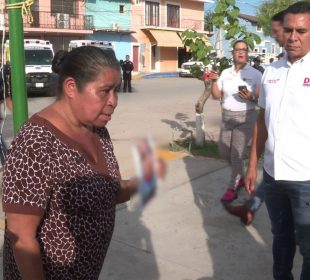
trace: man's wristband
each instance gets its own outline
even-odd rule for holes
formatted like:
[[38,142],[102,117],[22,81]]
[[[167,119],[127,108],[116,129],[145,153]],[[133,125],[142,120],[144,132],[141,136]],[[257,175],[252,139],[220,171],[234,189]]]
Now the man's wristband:
[[257,100],[255,96],[251,95],[251,100],[249,101],[256,103],[257,103]]

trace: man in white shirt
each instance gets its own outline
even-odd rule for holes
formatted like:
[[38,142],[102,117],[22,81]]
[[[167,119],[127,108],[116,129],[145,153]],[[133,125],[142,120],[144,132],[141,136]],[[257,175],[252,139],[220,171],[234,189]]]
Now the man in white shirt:
[[[240,218],[241,222],[247,225],[251,224],[254,219],[254,215],[259,209],[264,201],[265,195],[265,185],[262,181],[257,187],[254,194],[243,204],[241,205],[234,206],[230,204],[225,204],[225,207],[228,212]],[[279,46],[283,47],[284,42],[283,35],[283,22],[285,13],[285,9],[272,16],[271,21],[271,34],[274,39],[278,42]]]
[[284,46],[286,50],[285,57],[267,68],[263,76],[261,91],[258,104],[261,108],[253,134],[251,152],[248,169],[245,179],[246,188],[250,194],[253,192],[257,173],[256,169],[258,160],[265,147],[264,166],[265,199],[272,225],[273,241],[273,256],[274,260],[273,275],[275,280],[293,279],[292,269],[297,240],[303,260],[301,280],[310,280],[310,150],[309,146],[310,140],[310,112],[309,108],[310,100],[310,2],[302,1],[290,6],[286,11],[283,24],[284,32]]

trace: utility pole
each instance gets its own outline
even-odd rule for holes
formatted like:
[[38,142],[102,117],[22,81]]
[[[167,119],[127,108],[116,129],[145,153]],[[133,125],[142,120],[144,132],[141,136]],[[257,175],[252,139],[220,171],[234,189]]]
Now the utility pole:
[[23,25],[22,10],[22,5],[17,3],[21,3],[20,0],[8,0],[8,4],[7,6],[9,18],[9,33],[10,55],[11,77],[11,85],[13,105],[13,111],[14,133],[16,134],[22,125],[25,123],[28,118],[28,114],[27,93],[26,87],[25,66],[24,41]]
[[218,34],[217,38],[216,47],[217,55],[221,57],[223,56],[223,41],[222,30],[220,27],[218,30]]

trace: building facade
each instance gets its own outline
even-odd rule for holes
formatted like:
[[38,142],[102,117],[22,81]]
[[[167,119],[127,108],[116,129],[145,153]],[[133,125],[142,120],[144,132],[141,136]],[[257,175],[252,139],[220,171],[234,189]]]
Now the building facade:
[[[262,64],[267,65],[269,64],[269,60],[272,58],[277,61],[277,55],[281,53],[283,50],[275,40],[275,39],[269,36],[265,36],[262,29],[258,24],[257,18],[254,16],[240,13],[239,16],[240,25],[245,26],[248,31],[254,33],[260,37],[261,41],[259,44],[255,44],[254,48],[249,52],[250,60],[253,60],[254,57],[258,56],[261,58]],[[221,35],[214,36],[214,42],[213,42],[216,47],[218,52],[227,57],[230,58],[232,57],[231,52],[232,49],[231,42],[224,39],[223,31],[219,30],[217,33]]]
[[[60,0],[34,0],[31,10],[33,18],[33,23],[28,23],[26,18],[23,18],[24,28],[24,38],[34,38],[48,40],[53,44],[55,51],[62,49],[67,49],[70,40],[85,39],[86,35],[90,35],[93,34],[92,18],[85,14],[85,2],[82,0],[68,0],[64,1]],[[7,38],[9,38],[8,21],[8,17],[7,10],[4,10],[6,33]],[[0,5],[4,8],[4,0],[0,0]]]
[[[48,40],[53,44],[55,51],[68,48],[70,40],[76,40],[91,39],[105,41],[110,41],[113,45],[118,59],[124,59],[125,55],[129,54],[134,64],[136,72],[164,72],[177,71],[181,64],[188,59],[188,55],[180,37],[180,33],[188,29],[192,29],[204,33],[204,0],[65,0],[34,0],[31,10],[34,19],[32,23],[28,23],[24,17],[24,37]],[[7,10],[4,11],[6,31],[9,39]],[[4,6],[4,0],[0,0],[0,5]]]
[[132,0],[131,30],[136,31],[131,34],[132,42],[132,57],[136,69],[141,72],[165,72],[176,71],[184,61],[186,56],[186,51],[182,42],[179,33],[187,29],[193,29],[199,32],[204,32],[204,1],[200,0],[174,0],[170,1],[162,0]]
[[104,41],[108,41],[113,44],[116,56],[119,59],[124,59],[127,54],[131,56],[132,55],[131,40],[131,33],[135,31],[131,31],[131,19],[132,11],[131,9],[132,5],[130,0],[121,1],[117,0],[112,1],[110,0],[85,0],[85,13],[88,17],[92,18],[93,26],[93,33],[86,36],[87,39],[90,39]]

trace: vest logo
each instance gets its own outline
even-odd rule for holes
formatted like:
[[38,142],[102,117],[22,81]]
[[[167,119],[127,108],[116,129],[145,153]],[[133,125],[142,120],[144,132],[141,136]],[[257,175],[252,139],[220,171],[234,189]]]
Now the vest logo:
[[304,80],[303,86],[307,86],[310,87],[310,78],[306,77]]
[[280,81],[280,79],[271,79],[266,81],[269,82],[267,83],[274,84]]

